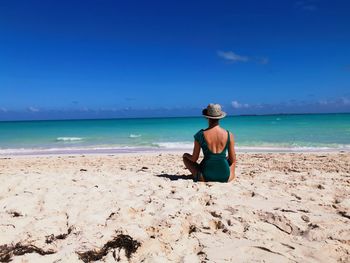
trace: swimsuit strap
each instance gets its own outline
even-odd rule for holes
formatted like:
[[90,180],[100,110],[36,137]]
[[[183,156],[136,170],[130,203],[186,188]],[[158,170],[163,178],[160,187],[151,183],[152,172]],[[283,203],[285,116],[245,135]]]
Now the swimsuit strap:
[[228,136],[227,143],[225,148],[228,148],[230,144],[230,134],[228,130],[227,129]]

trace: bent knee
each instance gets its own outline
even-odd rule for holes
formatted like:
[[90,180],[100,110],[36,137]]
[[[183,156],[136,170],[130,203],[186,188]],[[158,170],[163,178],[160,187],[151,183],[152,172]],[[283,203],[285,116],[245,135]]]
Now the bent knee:
[[189,159],[190,154],[188,153],[184,153],[182,157],[184,158],[182,159]]

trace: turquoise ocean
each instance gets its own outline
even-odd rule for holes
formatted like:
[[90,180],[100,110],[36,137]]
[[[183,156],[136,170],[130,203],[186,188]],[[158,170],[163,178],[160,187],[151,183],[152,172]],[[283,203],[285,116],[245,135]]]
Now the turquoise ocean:
[[[83,120],[37,121],[24,121],[0,122],[0,154],[55,153],[126,152],[172,150],[189,150],[193,145],[193,135],[199,130],[207,127],[207,119],[200,117],[186,117],[182,118],[155,118],[133,119]],[[339,150],[350,151],[350,114],[306,114],[302,115],[276,115],[254,116],[233,116],[227,117],[221,121],[221,126],[231,131],[234,135],[237,151],[310,151]]]

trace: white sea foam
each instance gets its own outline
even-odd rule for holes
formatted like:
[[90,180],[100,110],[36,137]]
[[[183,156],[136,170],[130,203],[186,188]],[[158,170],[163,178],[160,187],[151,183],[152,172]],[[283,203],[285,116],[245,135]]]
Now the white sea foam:
[[0,155],[30,155],[61,154],[71,154],[78,153],[76,154],[93,153],[110,153],[108,152],[114,153],[123,152],[146,151],[155,147],[143,147],[143,148],[128,146],[112,146],[108,147],[98,146],[88,146],[86,147],[67,147],[45,148],[14,148],[0,149]]
[[329,152],[346,151],[346,152],[350,151],[350,145],[340,145],[336,147],[317,146],[319,147],[313,146],[284,146],[286,147],[280,146],[282,147],[276,146],[236,146],[235,149],[240,152],[245,152],[243,151],[252,152]]
[[189,148],[193,147],[193,142],[158,142],[154,144],[154,145],[160,148],[171,149],[191,149]]
[[[272,152],[306,152],[329,151],[342,151],[340,150],[349,151],[350,149],[350,145],[339,145],[334,147],[318,146],[311,147],[305,146],[266,146],[268,145],[263,146],[237,146],[234,148],[238,151],[243,151]],[[159,148],[168,149],[193,149],[193,142],[158,142],[153,145]]]
[[83,138],[77,137],[58,137],[57,136],[56,141],[62,141],[66,142],[71,141],[79,141],[83,140]]
[[[248,146],[235,146],[236,151],[246,151],[269,152],[302,152],[333,151],[350,151],[350,144],[344,144],[344,145],[324,146],[300,146],[296,145],[286,146],[259,145],[253,146],[254,145]],[[156,147],[166,149],[193,149],[193,142],[158,142],[153,144]]]
[[129,138],[138,138],[142,136],[139,134],[131,134],[130,133]]
[[[51,154],[55,155],[60,154],[87,154],[92,153],[96,154],[111,153],[152,152],[162,150],[166,151],[171,150],[177,151],[178,150],[190,150],[193,146],[193,142],[159,142],[148,146],[119,146],[115,145],[107,146],[95,146],[73,147],[38,148],[0,148],[0,156],[13,155],[42,155]],[[235,148],[237,152],[337,152],[341,151],[350,152],[350,144],[345,145],[340,145],[337,147],[296,147],[250,146],[236,146]]]

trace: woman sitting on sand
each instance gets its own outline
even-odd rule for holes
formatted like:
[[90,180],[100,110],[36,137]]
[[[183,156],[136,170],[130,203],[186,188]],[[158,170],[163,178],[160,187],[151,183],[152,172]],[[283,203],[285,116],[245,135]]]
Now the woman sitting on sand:
[[[225,117],[226,113],[221,110],[221,106],[218,104],[209,104],[207,108],[202,111],[203,116],[208,119],[208,128],[204,130],[202,129],[194,135],[194,145],[193,154],[185,153],[183,156],[183,161],[187,169],[189,169],[194,177],[195,181],[206,181],[229,182],[235,178],[235,169],[236,159],[234,147],[234,139],[232,133],[224,129],[219,126],[219,120]],[[197,162],[200,153],[201,148],[205,157],[199,165]],[[226,151],[228,151],[228,157],[226,157]]]

